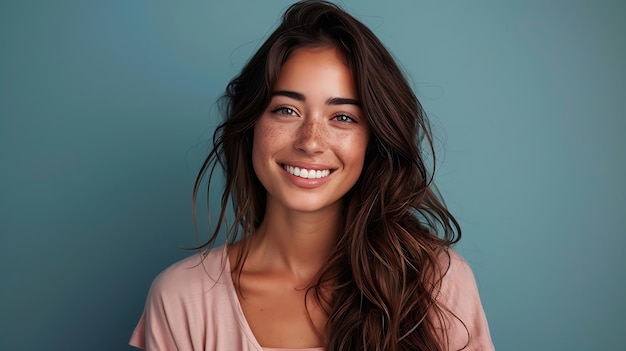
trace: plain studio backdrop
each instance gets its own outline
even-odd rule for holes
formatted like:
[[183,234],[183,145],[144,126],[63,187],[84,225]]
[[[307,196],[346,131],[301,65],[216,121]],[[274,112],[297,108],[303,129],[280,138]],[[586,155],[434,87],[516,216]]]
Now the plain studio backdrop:
[[[130,350],[126,343],[140,315],[150,282],[164,267],[191,253],[178,248],[195,244],[191,210],[191,189],[219,116],[214,103],[224,87],[276,25],[280,14],[291,1],[13,1],[0,3],[0,350]],[[465,232],[458,249],[474,270],[497,350],[622,350],[626,313],[625,233],[626,123],[624,103],[626,96],[626,7],[622,1],[345,1],[343,5],[379,35],[407,73],[433,123],[439,153],[436,181]],[[201,237],[206,238],[205,208],[199,209]]]

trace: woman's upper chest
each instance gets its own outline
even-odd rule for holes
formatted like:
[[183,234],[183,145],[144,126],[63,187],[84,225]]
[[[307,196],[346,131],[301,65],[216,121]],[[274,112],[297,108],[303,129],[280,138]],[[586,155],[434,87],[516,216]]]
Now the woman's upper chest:
[[255,337],[261,346],[271,348],[298,349],[315,348],[322,345],[322,336],[326,319],[319,306],[313,291],[307,292],[306,286],[300,287],[287,277],[279,274],[258,273],[242,273],[239,277],[236,273],[232,275],[238,282],[237,295],[246,320]]

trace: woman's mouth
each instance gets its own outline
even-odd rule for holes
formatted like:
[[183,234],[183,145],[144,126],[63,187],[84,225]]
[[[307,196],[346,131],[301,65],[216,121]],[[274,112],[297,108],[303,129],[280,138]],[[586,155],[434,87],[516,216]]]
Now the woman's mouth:
[[283,168],[289,173],[296,176],[306,179],[317,179],[327,177],[333,171],[329,169],[321,170],[315,170],[313,169],[309,170],[304,168],[296,167],[284,164],[283,163]]

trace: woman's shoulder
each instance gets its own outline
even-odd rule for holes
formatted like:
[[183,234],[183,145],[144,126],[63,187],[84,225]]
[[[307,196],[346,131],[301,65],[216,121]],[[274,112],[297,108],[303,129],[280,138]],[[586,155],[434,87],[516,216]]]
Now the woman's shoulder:
[[[171,350],[178,349],[190,350],[194,349],[214,349],[214,343],[225,342],[235,345],[243,340],[236,321],[240,321],[242,317],[236,306],[236,294],[233,287],[225,247],[219,247],[208,251],[196,253],[171,265],[160,273],[154,280],[150,288],[144,311],[131,340],[131,345],[147,349]],[[233,349],[244,349],[237,346]]]
[[444,273],[437,299],[446,310],[452,313],[443,328],[448,334],[451,349],[458,349],[465,346],[467,350],[493,350],[493,345],[491,341],[487,320],[484,312],[473,272],[466,260],[451,248],[441,254],[441,264]]
[[199,288],[207,284],[214,285],[217,283],[225,283],[229,277],[228,263],[225,248],[221,246],[204,252],[197,252],[171,265],[162,271],[154,280],[151,287],[151,294],[162,294],[185,293],[192,291],[196,291],[195,287]]
[[467,261],[452,248],[448,248],[440,255],[442,256],[441,263],[443,266],[445,274],[444,273],[444,278],[456,280],[460,279],[463,280],[469,278],[473,281],[474,279],[473,273],[471,268]]
[[440,294],[445,298],[458,297],[458,295],[467,295],[477,293],[477,287],[473,271],[467,261],[452,248],[447,248],[439,253],[439,260],[440,268],[442,273],[441,288]]

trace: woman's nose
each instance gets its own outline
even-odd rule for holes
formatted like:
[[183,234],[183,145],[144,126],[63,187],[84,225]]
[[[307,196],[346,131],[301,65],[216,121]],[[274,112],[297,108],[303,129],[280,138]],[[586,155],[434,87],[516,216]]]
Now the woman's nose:
[[309,154],[315,154],[324,152],[327,147],[328,132],[322,121],[304,120],[298,130],[294,147]]

